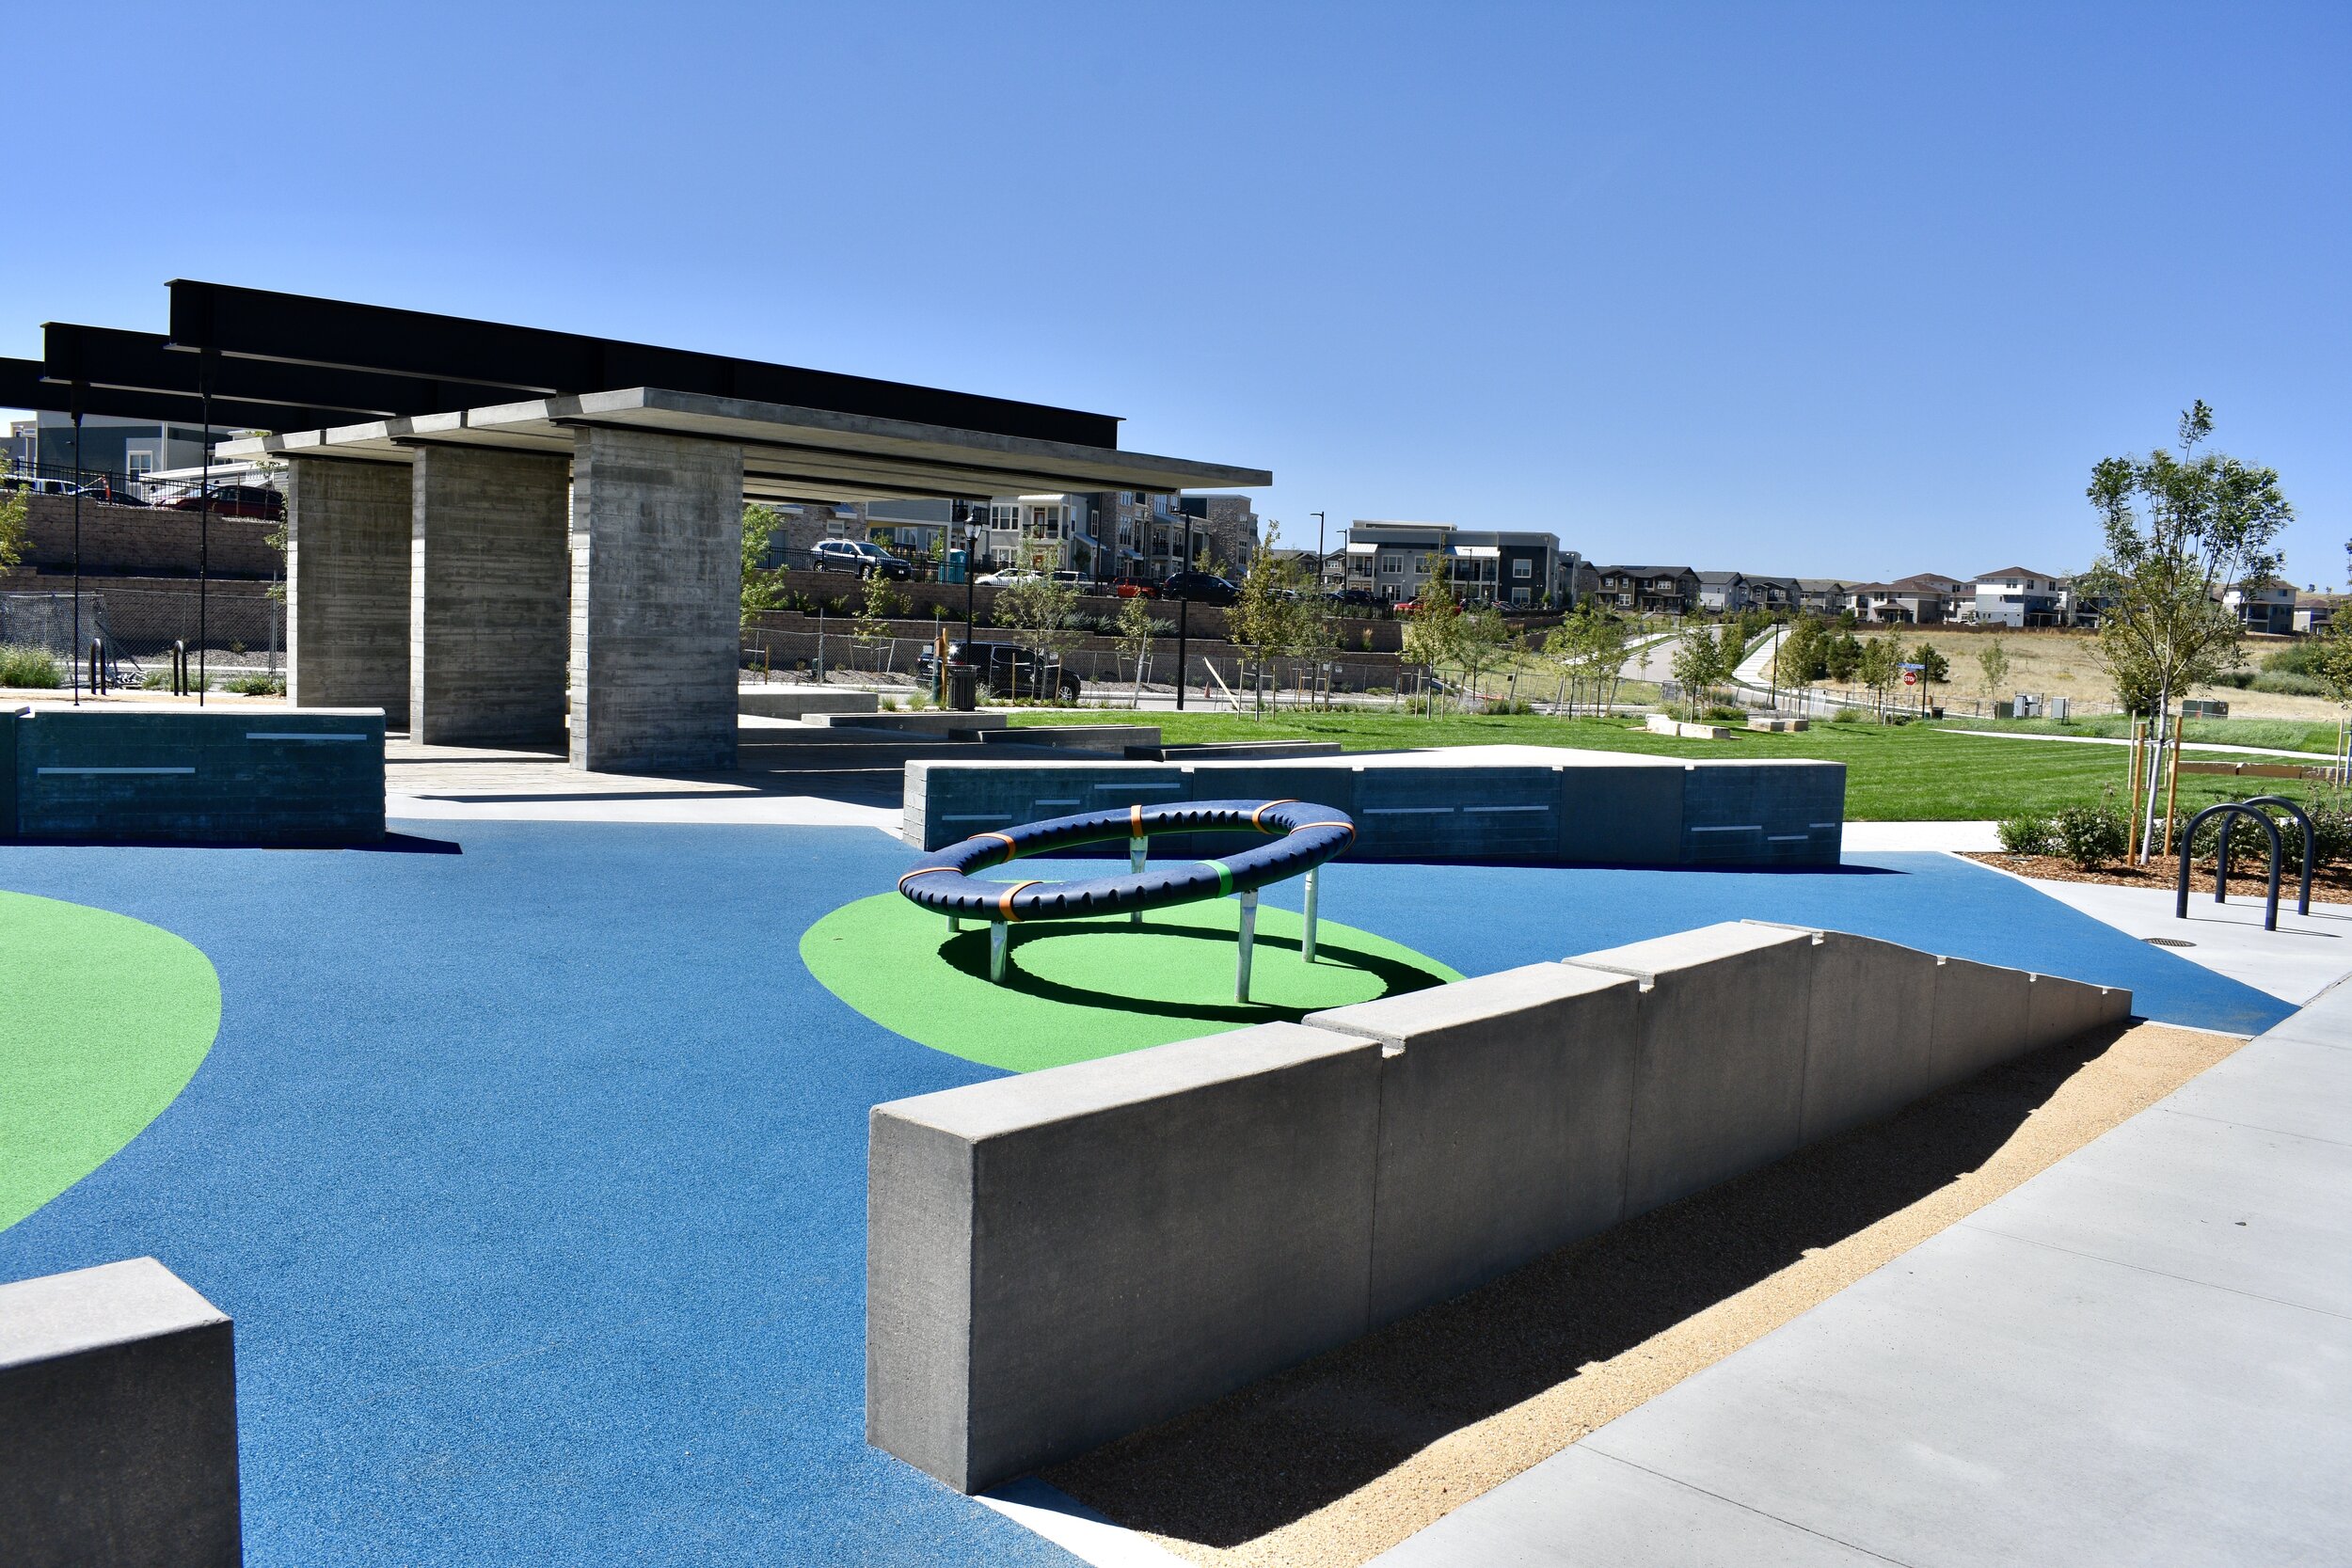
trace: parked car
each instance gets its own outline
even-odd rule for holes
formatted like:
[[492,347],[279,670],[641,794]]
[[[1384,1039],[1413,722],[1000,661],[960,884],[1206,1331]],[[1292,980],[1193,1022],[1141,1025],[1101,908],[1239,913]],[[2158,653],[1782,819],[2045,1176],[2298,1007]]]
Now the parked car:
[[1189,601],[1220,606],[1231,606],[1238,601],[1238,590],[1230,580],[1214,574],[1193,571],[1172,574],[1160,584],[1160,597],[1174,601]]
[[1120,576],[1110,580],[1109,586],[1112,595],[1122,598],[1136,597],[1155,598],[1160,597],[1160,586],[1155,580],[1133,576]]
[[[1033,650],[1011,643],[951,641],[948,646],[949,663],[970,663],[978,666],[980,683],[998,695],[1037,696],[1050,684],[1064,702],[1076,703],[1083,688],[1079,677],[1054,660],[1047,660],[1041,675]],[[933,678],[935,659],[928,648],[916,656],[917,677],[925,682]]]
[[145,508],[151,503],[125,488],[113,484],[109,480],[102,479],[97,482],[83,486],[78,493],[85,499],[101,504]]
[[879,576],[887,580],[909,580],[914,576],[913,564],[869,542],[842,539],[827,539],[817,542],[811,550],[813,570],[849,571],[862,578]]
[[1353,588],[1335,592],[1326,595],[1332,604],[1347,608],[1378,608],[1380,601],[1371,590]]
[[75,487],[72,481],[63,479],[39,477],[22,474],[0,475],[0,489],[11,491],[28,491],[37,494],[65,497],[74,494]]
[[1039,579],[1042,575],[1036,572],[1018,568],[1005,568],[974,578],[976,585],[998,587],[1006,587],[1021,581]]
[[[284,499],[278,491],[264,486],[223,485],[215,487],[211,493],[211,513],[219,516],[281,520],[285,514]],[[199,511],[204,507],[203,492],[198,490],[170,504],[172,510]]]

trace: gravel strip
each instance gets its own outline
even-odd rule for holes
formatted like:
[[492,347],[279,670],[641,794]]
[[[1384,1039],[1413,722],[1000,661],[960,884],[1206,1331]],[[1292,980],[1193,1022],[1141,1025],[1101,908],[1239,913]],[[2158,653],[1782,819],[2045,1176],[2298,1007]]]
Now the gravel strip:
[[1352,1568],[1813,1307],[2154,1102],[2244,1043],[2238,1038],[2142,1023],[2056,1046],[1932,1097],[1890,1119],[1801,1151],[1769,1168],[1639,1218],[1310,1363],[1045,1473],[1044,1480],[1182,1556],[1205,1564],[1279,1568]]

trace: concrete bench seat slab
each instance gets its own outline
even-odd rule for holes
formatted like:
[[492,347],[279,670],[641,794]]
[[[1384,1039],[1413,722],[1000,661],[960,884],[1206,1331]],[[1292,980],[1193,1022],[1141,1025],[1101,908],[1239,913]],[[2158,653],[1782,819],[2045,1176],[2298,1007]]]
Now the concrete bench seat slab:
[[770,718],[797,719],[818,713],[878,713],[880,694],[872,691],[839,690],[818,688],[783,687],[779,688],[738,689],[738,714]]
[[973,1492],[1210,1399],[1365,1331],[1381,1065],[1377,1042],[1294,1024],[1271,1024],[875,1106],[869,1124],[868,1438],[959,1489]]
[[232,1326],[230,1321],[153,1259],[139,1259],[0,1286],[0,1557],[13,1568],[234,1568],[242,1560]]

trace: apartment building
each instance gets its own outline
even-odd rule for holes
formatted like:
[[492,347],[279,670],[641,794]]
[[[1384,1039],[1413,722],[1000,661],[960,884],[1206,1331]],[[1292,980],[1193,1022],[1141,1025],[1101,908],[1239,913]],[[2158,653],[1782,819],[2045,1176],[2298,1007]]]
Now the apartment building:
[[1437,573],[1442,573],[1462,602],[1533,608],[1565,601],[1572,580],[1563,581],[1564,554],[1557,536],[1548,531],[1467,530],[1444,523],[1357,519],[1351,524],[1345,545],[1345,586],[1391,603],[1417,599]]

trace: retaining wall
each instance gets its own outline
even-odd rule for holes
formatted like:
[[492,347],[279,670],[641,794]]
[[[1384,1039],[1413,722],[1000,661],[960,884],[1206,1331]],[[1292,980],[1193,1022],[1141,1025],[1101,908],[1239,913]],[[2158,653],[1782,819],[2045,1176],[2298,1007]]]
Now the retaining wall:
[[2130,992],[1948,959],[1856,935],[1737,922],[1267,1025],[878,1105],[869,1118],[867,1438],[954,1487],[975,1492],[1164,1419],[1640,1213],[1725,1180],[2005,1060],[2126,1016]]
[[0,715],[0,834],[29,840],[333,845],[380,841],[384,835],[384,715],[380,709],[140,706],[110,705]]
[[[901,836],[927,851],[978,832],[1099,805],[1252,797],[1306,799],[1347,812],[1359,828],[1349,858],[1628,864],[1837,864],[1844,806],[1844,765],[1804,761],[1697,761],[1551,748],[1467,748],[1387,755],[1112,766],[946,760],[908,763]],[[1155,843],[1155,853],[1203,854],[1232,840],[1198,835]]]

